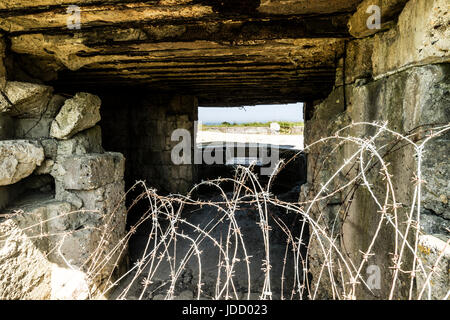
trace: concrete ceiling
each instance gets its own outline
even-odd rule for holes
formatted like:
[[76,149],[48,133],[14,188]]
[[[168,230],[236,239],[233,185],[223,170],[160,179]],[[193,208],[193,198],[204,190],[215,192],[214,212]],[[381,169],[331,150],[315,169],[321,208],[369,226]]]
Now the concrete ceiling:
[[361,0],[165,0],[155,1],[84,0],[81,6],[81,30],[72,30],[67,27],[67,6],[74,4],[74,0],[2,0],[0,4],[0,27],[7,34],[12,51],[21,55],[23,67],[29,64],[39,65],[29,68],[29,72],[41,73],[41,79],[57,79],[58,85],[72,87],[105,86],[140,86],[154,92],[169,91],[197,95],[201,105],[228,106],[267,103],[285,103],[318,99],[325,97],[334,83],[337,58],[343,54],[345,40],[349,38],[347,22]]

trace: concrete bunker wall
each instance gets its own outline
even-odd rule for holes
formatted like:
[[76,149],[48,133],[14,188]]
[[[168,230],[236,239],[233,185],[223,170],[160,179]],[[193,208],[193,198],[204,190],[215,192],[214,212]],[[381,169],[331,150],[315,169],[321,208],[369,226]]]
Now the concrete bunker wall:
[[[350,40],[344,58],[340,60],[335,87],[327,99],[313,103],[307,113],[314,115],[305,124],[306,146],[350,126],[340,134],[369,139],[378,131],[373,125],[351,125],[357,123],[387,122],[390,129],[408,136],[418,143],[426,137],[426,127],[450,123],[449,39],[442,34],[449,24],[441,19],[448,14],[446,1],[411,0],[406,5],[397,20],[392,19],[384,30],[374,35],[353,34],[361,39]],[[380,210],[362,180],[351,195],[340,191],[311,212],[336,239],[336,245],[357,266],[366,258],[366,266],[375,265],[381,268],[381,286],[371,291],[362,284],[355,293],[357,297],[371,299],[410,298],[410,281],[416,281],[416,288],[422,288],[426,277],[423,272],[411,273],[399,272],[399,284],[392,291],[392,283],[395,270],[400,268],[396,256],[396,231],[388,225],[383,226],[369,256],[363,257],[370,246],[380,218]],[[450,198],[448,161],[450,132],[427,143],[423,154],[422,167],[422,205],[420,215],[419,257],[426,270],[434,266],[439,252],[444,251],[443,258],[436,267],[443,271],[432,274],[432,298],[443,299],[450,285],[448,275],[449,251],[445,244],[450,237],[448,229],[450,223],[448,199]],[[303,188],[303,194],[315,194],[358,149],[355,145],[340,142],[315,145],[308,152],[308,182]],[[389,165],[390,174],[394,177],[394,190],[402,206],[398,212],[398,226],[404,233],[414,195],[417,149],[403,145],[394,152],[383,152],[384,159]],[[318,288],[316,298],[331,299],[343,294],[353,285],[341,283],[337,257],[329,259],[324,256],[319,239],[315,238],[310,243],[308,254],[314,289]],[[336,190],[359,174],[357,168],[348,168],[336,177],[329,186],[329,190]],[[381,178],[382,170],[377,166],[370,175],[375,181],[372,191],[381,199],[386,193],[385,182]],[[356,22],[362,23],[367,17],[363,5],[350,21],[350,30],[357,30]],[[412,255],[405,254],[401,262],[402,271],[411,270],[414,259]],[[393,141],[384,136],[376,143],[389,145]],[[332,264],[336,267],[332,273],[324,272],[324,267]],[[408,234],[412,237],[416,227]]]
[[[5,55],[5,43],[0,37],[0,89],[7,94],[0,96],[0,149],[7,150],[1,153],[0,220],[0,298],[85,298],[95,296],[108,282],[108,277],[119,262],[124,251],[117,252],[111,259],[108,248],[122,238],[125,231],[126,209],[122,201],[118,204],[110,199],[124,199],[124,166],[129,185],[137,179],[145,179],[151,184],[170,192],[186,192],[196,179],[195,166],[174,166],[169,158],[174,143],[169,138],[174,129],[185,128],[194,135],[193,121],[197,119],[197,100],[191,96],[136,93],[111,95],[98,93],[103,101],[101,129],[98,125],[99,99],[85,93],[71,98],[53,94],[52,89],[46,86],[7,80],[3,59]],[[377,131],[369,126],[351,126],[352,122],[388,121],[388,128],[410,136],[417,142],[425,137],[422,129],[434,124],[448,124],[450,112],[448,6],[446,0],[379,1],[390,5],[382,11],[382,30],[367,31],[365,25],[367,18],[366,7],[372,2],[364,0],[350,21],[350,31],[354,38],[347,42],[344,56],[339,62],[334,89],[326,100],[307,103],[306,144],[310,144],[349,125],[349,136],[370,137]],[[432,267],[449,238],[449,182],[448,159],[450,138],[448,133],[427,144],[422,163],[423,195],[420,219],[419,256],[425,267]],[[379,210],[364,185],[358,185],[349,201],[345,194],[339,193],[310,212],[336,239],[336,245],[353,261],[362,261],[377,225]],[[379,266],[382,273],[380,289],[370,291],[361,286],[353,294],[361,299],[410,298],[409,285],[414,280],[418,287],[425,282],[424,274],[400,273],[398,286],[391,292],[393,272],[400,269],[394,254],[395,231],[387,227],[382,227],[372,255],[367,256],[367,264]],[[315,145],[308,150],[308,182],[302,189],[302,196],[315,193],[356,150],[352,145]],[[331,263],[338,265],[338,260],[325,258],[317,240],[312,239],[308,249],[309,271],[312,275],[312,290],[318,289],[316,298],[355,298],[342,289],[353,283],[340,283],[340,273],[322,272]],[[385,156],[392,174],[397,177],[393,186],[400,202],[405,204],[399,211],[399,226],[403,229],[413,194],[415,178],[413,174],[417,155],[414,149],[405,147]],[[432,275],[432,298],[444,298],[449,288],[448,268],[450,255],[447,248],[438,266],[443,272]],[[66,104],[90,111],[73,116],[77,127],[70,128],[57,120]],[[86,262],[92,254],[113,262],[86,269]],[[347,176],[340,175],[334,182],[336,188],[359,173],[350,169]],[[409,270],[415,258],[407,254],[402,261],[402,270]],[[378,179],[373,189],[378,196],[383,196],[384,186]],[[373,178],[379,176],[379,170],[373,170]],[[105,152],[103,148],[124,154]],[[101,240],[106,233],[107,243]],[[67,261],[76,269],[68,268]],[[77,215],[64,215],[70,211]]]

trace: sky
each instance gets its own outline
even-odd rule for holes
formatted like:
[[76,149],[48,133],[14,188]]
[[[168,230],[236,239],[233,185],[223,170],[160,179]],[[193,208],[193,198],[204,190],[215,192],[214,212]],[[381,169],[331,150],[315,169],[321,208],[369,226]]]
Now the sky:
[[303,121],[303,103],[296,103],[298,104],[278,105],[265,105],[242,107],[237,108],[199,107],[199,120],[206,124],[219,124],[223,122],[236,123],[261,122],[284,121],[289,121],[296,122]]

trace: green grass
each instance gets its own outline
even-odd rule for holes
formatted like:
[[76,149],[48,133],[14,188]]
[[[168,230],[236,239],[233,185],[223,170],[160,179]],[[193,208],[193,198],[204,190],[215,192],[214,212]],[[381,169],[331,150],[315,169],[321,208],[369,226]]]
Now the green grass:
[[[210,127],[270,127],[271,122],[263,123],[259,122],[245,123],[239,123],[241,124],[224,122],[221,124],[211,125],[207,125],[203,124],[203,127],[207,128]],[[277,122],[280,126],[282,128],[286,128],[286,129],[298,126],[304,126],[304,122]]]

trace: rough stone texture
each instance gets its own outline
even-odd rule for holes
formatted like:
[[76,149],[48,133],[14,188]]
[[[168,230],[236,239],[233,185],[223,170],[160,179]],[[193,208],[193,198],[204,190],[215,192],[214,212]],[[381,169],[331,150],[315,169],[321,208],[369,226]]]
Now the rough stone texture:
[[[122,258],[126,252],[126,248],[122,245],[115,248],[124,235],[126,220],[126,213],[124,193],[124,178],[125,160],[122,154],[116,153],[104,153],[101,143],[101,131],[99,125],[77,134],[70,139],[58,141],[56,159],[51,173],[55,179],[55,199],[71,203],[75,208],[85,210],[76,216],[74,229],[79,230],[64,237],[64,241],[60,247],[60,251],[63,257],[51,257],[60,263],[67,262],[76,269],[79,268],[83,273],[75,272],[72,276],[80,281],[71,280],[66,284],[67,280],[64,276],[68,270],[57,270],[60,276],[57,281],[61,290],[61,295],[65,297],[70,296],[74,289],[78,297],[86,297],[86,282],[82,280],[88,277],[91,294],[98,295],[114,278],[109,278],[115,267],[121,263]],[[97,264],[105,258],[109,260],[102,266]],[[66,287],[74,288],[67,292]],[[93,274],[90,270],[97,270]]]
[[36,167],[40,165],[44,159],[44,153],[43,148],[29,141],[23,140],[11,140],[7,141],[0,141],[0,186],[3,186],[13,184],[30,175],[34,171]]
[[0,140],[9,140],[13,138],[14,136],[14,120],[9,116],[4,114],[0,114]]
[[[450,266],[450,243],[441,240],[430,235],[422,235],[419,240],[419,256],[424,265],[425,272],[421,271],[418,272],[417,283],[419,290],[425,289],[422,298],[425,299],[433,299],[442,300],[447,296],[450,285],[450,278],[449,274]],[[430,270],[434,270],[433,274]]]
[[[56,180],[56,199],[72,203],[77,209],[81,209],[83,206],[83,201],[77,195],[70,191],[65,190],[62,180],[65,173],[64,167],[61,165],[65,162],[67,157],[71,157],[77,155],[79,160],[83,161],[83,156],[92,153],[103,153],[101,133],[101,130],[99,126],[94,127],[74,135],[71,139],[65,140],[59,140],[51,139],[47,140],[49,153],[45,155],[52,161],[51,168],[39,168],[38,171],[43,170],[45,172],[49,170]],[[104,172],[108,175],[115,174],[112,172]]]
[[36,138],[44,138],[49,137],[50,127],[53,120],[52,118],[44,118],[38,119],[17,119],[14,121],[15,127],[15,138],[19,139]]
[[104,151],[102,147],[102,134],[100,126],[95,126],[92,128],[88,129],[73,136],[69,139],[65,140],[61,140],[57,142],[57,155],[59,156],[80,155],[90,153],[103,153]]
[[[410,0],[404,7],[396,24],[385,25],[389,30],[370,37],[350,41],[343,59],[339,62],[336,74],[336,86],[327,99],[314,106],[314,118],[305,124],[306,145],[331,135],[339,129],[353,122],[389,121],[389,128],[404,134],[424,125],[449,123],[449,64],[426,65],[449,61],[448,42],[448,6],[445,1],[433,0]],[[338,241],[338,247],[343,249],[353,261],[360,261],[372,238],[373,226],[377,224],[376,206],[365,188],[360,186],[355,192],[345,220],[343,218],[345,198],[341,193],[334,198],[320,203],[320,211],[313,210],[315,217],[321,216],[323,225]],[[426,182],[422,188],[421,230],[425,235],[432,235],[446,241],[449,237],[448,202],[449,194],[448,149],[450,137],[448,133],[427,144],[422,165],[423,178]],[[356,149],[347,145],[339,146],[331,143],[326,146],[317,146],[308,151],[308,185],[303,187],[303,194],[312,194],[331,177],[338,168]],[[393,252],[394,234],[387,226],[380,230],[380,238],[374,245],[375,256],[369,258],[368,264],[375,264],[381,268],[382,277],[381,290],[369,291],[363,288],[356,293],[359,298],[380,299],[388,297],[392,276],[392,257],[385,253]],[[394,185],[398,201],[405,204],[411,203],[413,197],[412,174],[416,168],[414,150],[409,147],[399,149],[394,156],[386,156],[392,174],[396,177]],[[313,288],[317,285],[317,280],[324,264],[323,254],[317,239],[313,238],[308,251]],[[341,292],[332,292],[329,273],[324,272],[317,298],[328,299],[334,297]],[[362,31],[361,27],[364,8],[369,2],[365,1],[350,21],[354,33]],[[394,298],[407,298],[409,277],[401,274],[399,283]],[[338,175],[329,190],[343,184],[357,173],[347,168],[348,176]],[[360,137],[374,134],[374,129],[350,129],[348,135]],[[406,256],[402,269],[411,269],[412,256]],[[376,195],[381,195],[384,188],[381,182],[373,185]],[[344,286],[340,280],[340,275],[336,272],[333,279],[339,286]],[[441,277],[448,277],[448,269],[442,268]],[[403,217],[409,208],[401,208],[399,217]],[[330,161],[322,162],[329,153],[333,155]],[[384,7],[382,15],[389,14]],[[402,1],[390,1],[393,5]],[[377,175],[372,175],[370,179],[376,179]],[[337,266],[337,258],[332,261]],[[437,295],[443,290],[437,289]],[[385,137],[381,141],[388,142]]]
[[[446,235],[450,229],[450,219],[443,219],[443,216],[436,215],[434,212],[425,209],[422,213],[421,218],[421,223],[420,221],[421,228],[425,234],[429,234],[437,236],[442,235]],[[441,238],[445,240],[445,237]]]
[[[7,139],[15,138],[16,139],[38,139],[50,137],[50,126],[56,115],[66,99],[60,95],[54,95],[49,98],[46,96],[41,97],[41,99],[35,98],[27,100],[26,105],[27,110],[22,110],[21,114],[8,112],[14,116],[12,117],[6,114],[0,114],[0,138]],[[37,85],[25,83],[20,83],[21,89],[20,94],[24,96],[32,95],[40,88],[46,89],[47,87],[34,87]],[[48,91],[51,92],[53,89],[49,87]]]
[[61,95],[57,94],[53,95],[49,102],[48,106],[43,116],[47,118],[54,118],[58,113],[63,106],[67,98]]
[[88,300],[90,292],[89,283],[86,277],[86,274],[78,270],[74,270],[66,268],[62,268],[54,264],[52,266],[52,270],[51,285],[53,289],[51,293],[50,300]]
[[[69,100],[59,95],[51,95],[52,87],[19,82],[8,82],[10,90],[6,90],[21,112],[0,113],[0,139],[17,139],[0,141],[0,211],[0,281],[0,299],[81,299],[100,297],[104,288],[114,279],[109,277],[122,260],[127,248],[119,245],[119,251],[113,251],[125,233],[126,217],[124,199],[124,157],[117,153],[103,153],[100,127],[95,125],[100,119],[99,109],[101,101],[96,96],[82,93]],[[50,127],[53,122],[63,123],[62,118],[74,122],[61,129],[65,135],[63,140],[50,138]],[[24,213],[15,216],[5,215],[17,210]],[[106,258],[106,264],[98,264]],[[30,140],[18,140],[25,137]]]
[[24,213],[9,219],[1,219],[0,224],[0,299],[45,299],[50,297],[51,291],[51,276],[48,271],[52,267],[45,257],[45,253],[47,246],[45,242],[33,240],[29,236],[40,232],[38,227],[31,228],[26,232],[22,231],[23,229],[37,224],[39,226],[40,219],[45,219],[45,211],[39,208],[31,214]]
[[[55,183],[55,199],[62,201],[67,202],[74,206],[77,209],[82,209],[84,204],[83,201],[72,192],[68,191],[64,189],[62,184],[57,181]],[[51,173],[54,174],[54,172]]]
[[383,34],[377,34],[374,38],[374,46],[372,60],[374,78],[412,65],[421,65],[425,64],[447,62],[449,61],[450,33],[449,22],[448,18],[449,12],[448,2],[445,0],[411,0],[406,5],[399,17],[397,27]]
[[[35,139],[46,138],[50,137],[50,129],[56,115],[63,105],[66,99],[60,95],[53,95],[48,102],[44,110],[37,111],[33,114],[29,113],[20,117],[14,119],[14,137],[17,139],[27,139],[31,138]],[[30,104],[30,108],[32,108],[34,104]]]
[[352,41],[349,42],[347,46],[347,52],[344,58],[340,60],[338,66],[336,77],[336,86],[341,86],[344,82],[344,60],[345,58],[345,84],[352,84],[357,81],[362,84],[371,80],[373,77],[372,56],[373,52],[373,38],[365,38]]
[[3,36],[1,34],[0,36],[0,89],[3,90],[6,83],[6,70],[4,62],[4,59],[6,55],[5,52],[5,41]]
[[[126,220],[126,214],[123,176],[120,181],[105,185],[93,190],[70,190],[70,195],[74,196],[82,202],[82,206],[84,211],[78,214],[76,221],[79,231],[70,234],[65,237],[64,241],[60,247],[60,251],[66,261],[68,261],[73,267],[80,268],[88,274],[91,281],[90,285],[92,292],[97,292],[110,285],[114,278],[110,278],[111,274],[120,263],[127,250],[126,243],[120,243],[125,234]],[[61,257],[55,258],[61,262]]]
[[[144,178],[152,184],[156,185],[159,189],[175,193],[184,193],[190,190],[195,182],[196,178],[195,165],[176,165],[172,162],[171,155],[173,147],[180,142],[170,140],[173,131],[179,129],[185,129],[189,131],[192,139],[191,143],[194,144],[194,121],[197,120],[197,101],[195,97],[185,96],[174,96],[169,101],[168,105],[160,104],[148,104],[150,111],[147,117],[142,117],[140,113],[136,114],[134,120],[136,124],[135,131],[138,138],[134,145],[137,156],[132,159],[132,164],[135,170],[136,177]],[[150,103],[150,99],[144,101],[145,104]],[[140,132],[140,128],[145,128],[145,132]],[[147,150],[142,152],[139,150]]]
[[37,117],[37,118],[46,112],[51,98],[51,94],[53,90],[51,87],[27,82],[8,81],[5,86],[3,92],[0,96],[0,112],[7,112],[9,115],[19,117]]
[[[102,233],[96,228],[89,229],[89,222],[84,214],[73,211],[73,207],[68,203],[53,200],[51,195],[37,195],[27,196],[4,212],[9,214],[18,210],[22,213],[0,220],[0,295],[0,299],[86,299],[90,297],[96,297],[96,290],[104,285],[97,276],[90,278],[86,270],[80,270],[84,263],[89,261],[89,255],[96,252]],[[105,246],[105,252],[111,249],[123,235],[125,220],[123,215],[118,215],[117,221],[122,221],[122,225],[113,225],[108,221],[103,225],[102,220],[97,218],[91,227],[95,227],[107,225],[111,228],[118,228],[105,238],[110,241],[109,246]],[[114,266],[115,261],[98,270],[108,275]],[[109,201],[117,201],[110,197]],[[47,235],[39,238],[40,234]],[[41,225],[44,220],[49,221]]]
[[[345,57],[345,84],[351,84],[356,82],[361,83],[369,81],[373,78],[377,79],[400,71],[413,66],[420,66],[433,63],[449,62],[449,35],[450,30],[448,21],[445,17],[449,15],[446,1],[436,0],[411,0],[405,6],[396,23],[390,26],[388,31],[377,33],[375,36],[349,41]],[[339,86],[343,83],[343,61],[339,61],[335,84]]]
[[50,132],[51,136],[60,139],[68,139],[77,133],[94,126],[101,119],[100,114],[100,109],[101,101],[97,96],[87,93],[77,93],[74,98],[66,100],[65,103],[56,117],[51,126]]
[[144,85],[155,93],[172,89],[183,94],[197,95],[201,105],[212,105],[216,106],[267,103],[286,103],[312,99],[324,98],[333,85],[335,69],[335,57],[342,54],[345,40],[348,36],[347,21],[361,0],[334,0],[244,1],[189,0],[144,2],[137,0],[119,4],[120,1],[85,1],[80,5],[82,12],[81,30],[68,30],[66,7],[71,4],[66,1],[49,2],[40,0],[34,3],[16,0],[4,5],[0,26],[11,41],[11,51],[27,56],[26,60],[33,61],[47,71],[40,78],[59,71],[59,81],[73,88],[79,85],[96,87],[116,85],[121,88],[130,81]]
[[35,174],[38,175],[42,175],[51,174],[53,167],[55,163],[54,160],[50,159],[45,159],[43,163],[36,169]]

